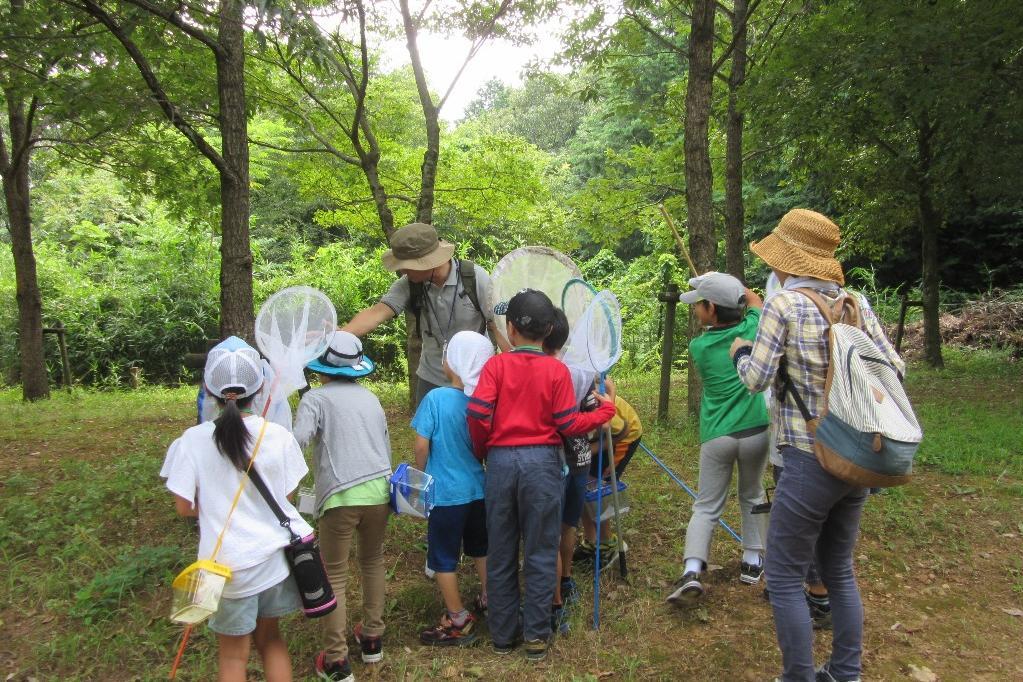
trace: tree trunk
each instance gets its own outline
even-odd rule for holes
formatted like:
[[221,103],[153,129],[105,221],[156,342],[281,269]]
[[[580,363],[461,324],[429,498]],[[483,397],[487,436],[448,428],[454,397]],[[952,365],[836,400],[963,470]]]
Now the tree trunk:
[[389,240],[394,231],[394,217],[388,203],[388,196],[385,188],[380,180],[378,172],[378,162],[379,154],[375,154],[361,160],[362,168],[373,197],[375,206],[385,239]]
[[427,136],[427,146],[421,168],[421,190],[417,207],[417,221],[424,223],[431,224],[435,197],[435,189],[440,141],[440,127],[438,110],[430,101],[424,100],[422,104],[424,113]]
[[733,45],[731,72],[729,78],[729,92],[726,135],[725,215],[726,271],[744,281],[745,258],[743,189],[743,162],[742,158],[744,115],[738,108],[738,91],[745,79],[746,67],[747,19],[747,0],[734,0],[732,21],[733,31]]
[[427,144],[421,168],[421,189],[418,201],[416,218],[418,222],[432,224],[432,216],[440,140],[439,111],[433,100],[418,48],[418,26],[412,16],[407,0],[401,0],[400,5],[408,50],[419,97],[424,116],[427,139]]
[[[695,0],[693,4],[688,58],[689,72],[685,103],[684,142],[686,190],[690,253],[696,267],[701,273],[714,268],[716,250],[712,198],[712,171],[709,149],[709,121],[711,105],[713,72],[712,67],[715,7],[713,0]],[[688,411],[694,416],[699,414],[701,383],[690,361],[688,375]],[[700,331],[699,323],[690,309],[690,337],[695,337]]]
[[918,153],[919,157],[918,188],[918,202],[921,234],[922,272],[922,297],[924,312],[924,347],[926,361],[933,367],[940,368],[944,366],[941,349],[939,293],[940,281],[940,267],[938,235],[942,222],[942,218],[932,199],[932,189],[929,175],[932,158],[931,140],[934,130],[925,111],[922,123],[918,130]]
[[222,0],[219,15],[219,43],[223,51],[217,58],[217,79],[219,102],[219,119],[223,156],[227,172],[220,172],[221,192],[221,313],[220,330],[222,337],[235,335],[254,341],[253,263],[249,235],[249,166],[244,75],[244,42],[243,19],[244,4],[239,0]]
[[8,126],[10,137],[10,150],[6,149],[0,136],[0,169],[7,212],[16,279],[16,296],[18,308],[18,341],[20,361],[20,376],[24,400],[34,400],[49,397],[49,387],[44,355],[42,325],[42,307],[31,234],[29,168],[31,125],[24,100],[7,90]]

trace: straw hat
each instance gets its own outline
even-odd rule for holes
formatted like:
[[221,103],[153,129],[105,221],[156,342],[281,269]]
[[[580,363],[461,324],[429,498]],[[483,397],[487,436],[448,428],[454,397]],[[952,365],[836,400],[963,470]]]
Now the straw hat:
[[428,271],[438,267],[450,260],[454,252],[454,245],[440,239],[434,226],[422,223],[412,223],[399,229],[392,234],[389,240],[391,248],[381,256],[384,267],[391,271],[406,270]]
[[797,208],[786,213],[773,231],[763,239],[750,245],[751,250],[772,268],[796,276],[806,276],[844,284],[844,276],[841,264],[835,259],[834,254],[840,240],[840,229],[824,215],[810,210]]

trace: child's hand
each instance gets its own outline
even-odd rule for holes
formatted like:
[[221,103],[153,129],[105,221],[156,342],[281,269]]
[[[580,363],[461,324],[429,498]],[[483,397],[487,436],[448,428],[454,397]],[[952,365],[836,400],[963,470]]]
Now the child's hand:
[[601,393],[595,389],[591,394],[594,397],[601,403],[609,403],[613,404],[613,400],[605,393]]

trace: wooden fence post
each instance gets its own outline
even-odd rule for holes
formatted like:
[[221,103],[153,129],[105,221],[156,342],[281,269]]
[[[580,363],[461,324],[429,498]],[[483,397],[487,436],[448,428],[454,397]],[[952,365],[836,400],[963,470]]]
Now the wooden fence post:
[[58,344],[61,356],[62,370],[62,382],[65,388],[71,391],[73,381],[65,335],[66,335],[66,329],[61,321],[57,320],[53,327],[44,327],[42,331],[45,334],[49,333],[57,335]]
[[677,284],[673,282],[668,282],[665,291],[658,293],[658,300],[666,304],[662,337],[662,350],[660,384],[657,417],[658,421],[662,421],[667,417],[668,411],[673,354],[676,308],[679,298],[679,292]]
[[905,321],[909,307],[923,307],[923,301],[910,301],[907,293],[903,293],[897,326],[894,347],[896,353],[900,353],[901,345],[904,333]]

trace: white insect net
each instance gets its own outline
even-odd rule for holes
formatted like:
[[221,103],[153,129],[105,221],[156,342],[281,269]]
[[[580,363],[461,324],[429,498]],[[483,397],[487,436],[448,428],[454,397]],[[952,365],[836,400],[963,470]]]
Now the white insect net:
[[492,282],[490,307],[492,311],[496,307],[500,312],[495,312],[495,321],[497,329],[502,336],[506,335],[504,307],[499,304],[507,304],[514,295],[523,289],[528,288],[544,292],[555,305],[559,304],[565,286],[568,281],[581,276],[579,269],[569,257],[553,249],[537,246],[526,246],[515,250],[503,257],[494,268],[491,277]]
[[325,350],[337,326],[336,312],[332,303],[324,293],[312,287],[297,286],[283,289],[273,295],[263,304],[256,318],[255,331],[257,345],[269,362],[274,372],[274,383],[270,396],[271,401],[279,404],[293,392],[307,385],[303,370],[308,362],[320,356]]
[[562,360],[571,368],[602,374],[610,369],[620,357],[622,352],[621,341],[622,320],[618,300],[610,290],[602,290],[596,294],[581,317],[571,329],[570,336],[562,355]]

